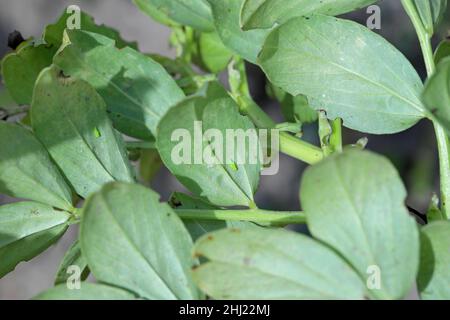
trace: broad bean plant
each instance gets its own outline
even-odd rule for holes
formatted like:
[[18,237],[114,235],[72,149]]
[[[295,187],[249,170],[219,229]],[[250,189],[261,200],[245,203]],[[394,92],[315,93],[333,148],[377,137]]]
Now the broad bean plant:
[[[170,44],[175,48],[176,58],[140,52],[137,43],[127,42],[112,28],[97,24],[92,17],[75,6],[69,6],[58,20],[45,28],[41,38],[24,39],[17,33],[10,35],[11,52],[4,57],[0,66],[4,87],[0,97],[0,192],[21,200],[0,206],[0,278],[13,271],[20,262],[30,260],[58,241],[71,226],[79,225],[78,237],[62,259],[52,287],[38,295],[36,299],[404,299],[416,286],[422,299],[450,299],[450,140],[450,43],[447,38],[433,51],[430,40],[447,9],[447,0],[400,0],[417,34],[428,74],[425,83],[402,53],[374,31],[356,22],[335,17],[377,3],[371,0],[133,0],[136,7],[151,18],[171,28]],[[384,156],[365,150],[365,140],[343,147],[342,134],[344,127],[370,134],[394,134],[410,128],[423,119],[431,121],[435,129],[440,163],[440,195],[433,198],[421,225],[411,216],[405,203],[407,192],[395,166]],[[301,211],[280,212],[260,209],[254,198],[262,174],[276,174],[277,153],[283,153],[309,165],[300,182]],[[266,75],[268,93],[278,101],[286,122],[276,123],[251,98],[245,64],[256,64]],[[175,192],[168,202],[161,202],[159,195],[147,186],[161,166],[165,166],[190,193]],[[317,123],[317,146],[302,138],[302,124]],[[309,235],[292,232],[285,226],[306,223]]]

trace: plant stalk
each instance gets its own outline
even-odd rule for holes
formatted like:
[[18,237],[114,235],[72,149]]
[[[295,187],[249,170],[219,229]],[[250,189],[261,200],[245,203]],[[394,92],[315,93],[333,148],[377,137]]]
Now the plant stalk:
[[[447,204],[447,201],[450,197],[450,164],[449,157],[450,145],[448,136],[442,126],[437,121],[432,119],[436,135],[439,158],[440,174],[441,212],[446,219],[450,219],[450,208]],[[435,70],[435,65],[431,41],[432,34],[429,33],[425,28],[414,4],[411,0],[401,0],[404,8],[410,18],[418,36],[426,67],[428,77],[431,77]]]
[[[235,58],[235,67],[240,74],[239,77],[240,84],[236,84],[236,75],[234,75],[233,83],[231,83],[232,95],[236,102],[240,108],[240,112],[248,116],[252,121],[256,127],[264,129],[271,129],[275,128],[275,123],[260,107],[251,97],[248,85],[247,77],[243,60]],[[300,139],[286,132],[280,132],[279,136],[280,142],[280,150],[281,152],[308,164],[314,164],[322,160],[324,156],[321,148]],[[231,72],[229,67],[229,74],[237,71],[232,69]]]

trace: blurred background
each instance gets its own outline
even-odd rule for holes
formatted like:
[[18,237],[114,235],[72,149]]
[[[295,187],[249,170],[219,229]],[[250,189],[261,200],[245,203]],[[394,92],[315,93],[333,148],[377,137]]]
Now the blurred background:
[[[40,37],[45,26],[56,21],[68,5],[78,5],[81,9],[94,17],[97,23],[103,23],[119,30],[124,40],[137,41],[141,51],[174,57],[175,53],[168,45],[170,29],[154,22],[135,7],[130,0],[86,0],[82,1],[50,0],[0,0],[0,57],[10,51],[7,45],[8,34],[15,30],[20,31],[25,38]],[[360,137],[368,137],[369,141],[367,148],[385,155],[390,158],[398,169],[408,190],[409,196],[407,200],[408,205],[424,213],[433,192],[438,192],[438,165],[434,134],[432,127],[428,121],[422,121],[413,128],[399,134],[386,136],[375,136],[363,134],[346,129],[344,133],[345,144],[355,143]],[[0,299],[28,299],[52,285],[59,262],[77,234],[77,227],[72,227],[60,241],[42,254],[29,262],[19,264],[15,271],[0,279]],[[265,209],[282,210],[298,210],[300,206],[298,198],[299,186],[301,174],[305,167],[302,163],[282,155],[280,161],[280,170],[276,176],[263,176],[256,198],[258,206]],[[400,0],[385,0],[378,3],[381,9],[381,30],[375,30],[402,51],[418,70],[423,78],[425,75],[425,69],[417,39],[408,18],[402,9]],[[274,119],[282,121],[280,107],[265,94],[265,77],[257,67],[248,65],[249,80],[254,98]],[[181,191],[185,189],[163,168],[156,176],[152,183],[152,187],[161,194],[162,200],[167,200],[173,191]],[[450,9],[447,9],[447,16],[434,40],[435,45],[449,33],[450,21]],[[369,15],[363,9],[345,16],[364,25]],[[305,128],[305,138],[314,142],[316,135],[316,128],[312,125]],[[0,205],[14,200],[0,194]]]

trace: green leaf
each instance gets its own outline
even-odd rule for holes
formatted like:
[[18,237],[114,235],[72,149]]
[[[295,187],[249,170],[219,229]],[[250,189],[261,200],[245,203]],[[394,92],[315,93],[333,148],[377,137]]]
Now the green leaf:
[[405,57],[384,39],[366,28],[354,22],[321,15],[309,17],[294,18],[275,30],[267,37],[259,62],[272,83],[295,96],[301,94],[306,95],[311,106],[317,110],[326,110],[329,119],[342,118],[346,127],[369,133],[382,134],[398,132],[410,127],[427,114],[420,100],[420,96],[423,86],[417,73]]
[[[99,34],[107,37],[114,40],[117,48],[123,48],[127,46],[137,49],[137,42],[128,42],[122,39],[118,31],[103,24],[99,25],[96,24],[93,17],[82,11],[80,11],[80,30],[87,31]],[[61,46],[63,39],[63,35],[64,31],[67,27],[67,22],[74,13],[67,13],[67,9],[66,9],[56,23],[48,25],[45,29],[43,37],[46,43],[54,47],[55,51]]]
[[[254,126],[248,118],[239,114],[238,107],[231,98],[220,98],[208,99],[200,97],[195,97],[186,100],[170,110],[160,123],[158,128],[157,145],[162,159],[168,169],[193,193],[207,199],[210,203],[221,206],[230,206],[237,205],[250,206],[253,202],[253,195],[258,185],[261,166],[258,158],[256,164],[250,164],[249,146],[254,147],[250,142],[238,140],[235,135],[232,139],[234,143],[234,156],[226,153],[227,142],[232,143],[226,139],[226,130],[241,129],[245,132],[254,131]],[[216,145],[221,143],[220,139],[212,136],[211,143],[202,135],[210,129],[218,129],[222,139],[222,147]],[[241,153],[237,150],[238,145],[244,144],[247,152]],[[209,161],[205,161],[204,154],[217,154]],[[221,151],[223,157],[219,156]]]
[[148,140],[155,134],[156,127],[160,119],[167,111],[171,107],[183,99],[184,95],[182,91],[162,66],[155,62],[150,58],[128,47],[120,50],[115,47],[113,40],[100,35],[82,31],[74,31],[66,30],[64,43],[53,62],[62,69],[65,75],[82,79],[88,82],[95,88],[105,101],[115,127],[120,131],[130,136]]
[[69,278],[72,274],[70,268],[73,266],[77,266],[81,272],[80,276],[80,280],[85,281],[89,274],[89,269],[87,265],[87,262],[81,252],[81,247],[77,239],[71,246],[65,254],[62,260],[58,269],[55,281],[55,285],[61,284],[65,284]]
[[12,97],[9,91],[4,87],[0,89],[0,109],[8,111],[6,110],[8,110],[13,107],[15,107],[18,105]]
[[56,51],[56,49],[49,45],[45,44],[35,44],[31,42],[28,44],[23,46],[16,52],[11,53],[5,56],[2,61],[1,66],[2,77],[6,87],[17,104],[24,104],[29,105],[31,102],[35,81],[42,69],[48,66],[52,63],[52,58]]
[[158,22],[171,26],[185,25],[201,31],[210,32],[214,30],[210,8],[206,0],[132,0],[138,8]]
[[72,210],[72,192],[65,182],[62,176],[51,160],[47,152],[40,143],[30,131],[16,124],[0,121],[0,192],[16,198],[23,198],[45,203],[58,208],[66,210]]
[[414,0],[417,10],[424,26],[428,33],[431,35],[434,33],[434,27],[438,25],[442,19],[446,10],[447,4],[447,0]]
[[153,19],[157,22],[168,26],[171,27],[179,27],[178,23],[170,19],[166,13],[160,10],[153,4],[151,0],[132,0],[135,5],[144,13]]
[[43,70],[36,83],[31,111],[32,125],[36,135],[44,145],[79,195],[84,197],[100,189],[103,184],[114,180],[125,181],[134,181],[123,143],[120,136],[115,132],[107,116],[105,104],[102,99],[92,87],[87,82],[64,75],[59,68],[53,66]]
[[[34,85],[37,78],[42,69],[49,66],[52,62],[53,57],[62,43],[63,32],[66,27],[67,18],[72,14],[64,13],[57,22],[46,27],[43,37],[44,43],[40,40],[30,40],[23,44],[16,52],[6,55],[2,62],[1,70],[5,84],[9,90],[11,95],[18,104],[30,104],[32,97]],[[116,40],[116,44],[118,48],[122,48],[126,46],[137,47],[136,42],[130,43],[123,41],[118,32],[113,29],[103,25],[96,25],[92,17],[80,11],[80,25],[82,30],[98,33]]]
[[256,63],[257,56],[261,49],[265,38],[268,33],[268,30],[263,30],[241,31],[239,23],[239,18],[240,10],[244,0],[207,0],[211,6],[214,19],[214,23],[217,31],[224,45],[234,52],[252,63]]
[[68,213],[53,209],[52,207],[35,202],[19,202],[11,204],[0,206],[0,278],[11,271],[22,261],[27,261],[41,253],[60,238],[67,228],[67,222],[70,216]]
[[0,119],[6,119],[11,116],[26,112],[28,108],[27,106],[19,106],[15,101],[10,94],[8,89],[4,87],[0,89]]
[[206,293],[216,299],[347,299],[363,299],[365,290],[364,284],[353,270],[336,254],[326,247],[305,236],[281,229],[276,230],[258,229],[231,229],[223,230],[206,235],[196,242],[194,249],[194,254],[210,260],[194,269],[194,278],[197,285]]
[[450,300],[450,294],[450,221],[440,221],[434,222],[422,228],[421,233],[421,243],[420,266],[417,280],[421,298],[425,300]]
[[437,48],[434,54],[434,60],[436,65],[437,65],[443,60],[448,57],[450,57],[450,39],[445,39],[447,40],[442,41]]
[[425,105],[428,109],[446,130],[450,133],[450,58],[446,58],[438,65],[435,73],[427,80],[423,94],[423,100]]
[[[406,192],[401,180],[393,165],[385,158],[370,152],[353,149],[348,149],[343,153],[333,155],[307,170],[303,178],[300,195],[303,208],[306,213],[309,230],[317,238],[337,250],[356,270],[365,282],[375,283],[370,292],[375,298],[392,299],[403,298],[412,287],[418,267],[419,255],[419,242],[418,231],[414,219],[410,217],[404,203]],[[381,286],[377,288],[377,277]]]
[[222,71],[226,68],[232,57],[232,52],[225,47],[217,33],[202,33],[200,36],[198,46],[199,44],[199,52],[202,62],[208,70],[214,73],[218,73]]
[[35,300],[131,300],[135,299],[134,295],[124,290],[106,285],[102,284],[82,282],[80,289],[68,289],[66,285],[59,285],[50,289],[40,294],[33,298]]
[[241,25],[244,30],[266,28],[270,28],[275,24],[282,24],[295,17],[309,15],[313,13],[330,15],[334,16],[343,14],[369,5],[378,1],[376,0],[326,0],[322,1],[312,0],[245,0],[241,12]]
[[103,189],[89,198],[84,206],[80,234],[81,247],[92,273],[98,281],[127,289],[142,297],[152,299],[196,299],[198,295],[190,276],[190,269],[195,263],[191,256],[192,240],[181,221],[168,205],[159,203],[159,195],[143,186],[123,183],[112,183],[103,187]]

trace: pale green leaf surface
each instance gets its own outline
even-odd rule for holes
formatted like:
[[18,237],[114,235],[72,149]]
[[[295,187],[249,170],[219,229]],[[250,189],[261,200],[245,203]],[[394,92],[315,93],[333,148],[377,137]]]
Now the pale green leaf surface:
[[[254,128],[252,122],[246,117],[239,114],[238,107],[231,98],[217,98],[211,99],[196,97],[186,100],[170,110],[161,122],[158,128],[157,144],[162,160],[170,171],[191,191],[197,195],[206,198],[210,203],[221,206],[243,205],[248,207],[253,201],[253,195],[256,190],[259,181],[260,163],[250,165],[248,153],[235,152],[243,140],[238,142],[234,136],[235,154],[235,159],[229,154],[227,159],[226,147],[226,129],[241,129],[245,131]],[[210,129],[218,129],[223,138],[222,160],[217,153],[217,162],[209,164],[202,157],[205,151],[215,147],[200,136],[195,134],[201,130],[195,130],[195,125],[197,121],[202,121],[202,128],[203,134]],[[244,160],[243,156],[248,160],[243,164],[237,163],[239,159]],[[201,162],[196,164],[195,156]],[[212,138],[213,144],[216,139]],[[247,138],[245,142],[248,145]]]
[[0,192],[7,195],[18,198],[24,198],[47,204],[61,209],[70,210],[72,207],[72,193],[61,174],[51,160],[49,155],[42,145],[30,131],[16,124],[0,121]]
[[378,0],[324,0],[320,1],[316,0],[245,0],[241,12],[241,24],[244,30],[263,28],[269,28],[276,24],[283,24],[292,18],[311,14],[313,13],[331,15],[333,16],[342,14],[364,7],[376,2]]
[[66,76],[57,67],[53,66],[44,70],[39,77],[35,88],[31,112],[32,126],[36,135],[44,145],[79,195],[84,197],[100,189],[103,184],[114,180],[125,181],[134,181],[130,165],[127,158],[122,138],[115,132],[107,115],[105,105],[102,99],[98,94],[87,82]]
[[329,119],[342,118],[346,127],[364,132],[378,134],[395,133],[409,128],[426,115],[426,111],[421,102],[420,97],[423,86],[420,78],[410,63],[400,52],[381,37],[368,29],[354,22],[321,15],[295,18],[271,32],[267,38],[258,61],[271,82],[294,96],[301,94],[306,95],[311,106],[317,110],[326,110]]
[[170,26],[183,25],[189,26],[204,32],[210,32],[214,30],[212,19],[211,10],[206,0],[133,0],[133,1],[139,9],[157,21]]
[[62,69],[66,75],[82,79],[90,83],[99,93],[105,101],[115,128],[129,136],[149,140],[155,133],[157,124],[168,109],[183,99],[184,95],[182,91],[162,66],[157,63],[150,58],[128,47],[119,50],[114,45],[114,41],[100,35],[82,31],[67,31],[63,46],[55,57],[54,63]]
[[300,198],[307,217],[308,227],[314,237],[324,242],[335,249],[357,270],[364,282],[379,268],[380,288],[371,290],[371,296],[383,299],[400,299],[410,292],[418,269],[419,253],[419,240],[417,227],[413,218],[409,216],[405,204],[406,191],[396,170],[386,158],[373,153],[356,149],[349,149],[340,154],[334,155],[306,170],[301,185]]
[[56,210],[49,206],[34,202],[19,202],[0,206],[0,278],[15,268],[17,264],[23,261],[27,261],[39,254],[46,249],[52,244],[63,234],[67,227],[67,222],[70,216],[68,213]]
[[450,221],[440,221],[434,222],[422,228],[421,233],[421,243],[420,266],[418,276],[418,286],[422,300],[450,300]]
[[98,193],[89,198],[84,207],[80,233],[80,240],[82,251],[88,263],[90,270],[98,281],[126,289],[135,293],[140,297],[151,299],[197,299],[198,295],[190,276],[190,268],[195,264],[191,255],[192,241],[182,222],[167,204],[159,203],[159,195],[143,186],[123,183],[112,183],[107,185]]
[[360,280],[355,272],[336,254],[326,247],[305,236],[281,229],[273,230],[258,228],[228,229],[208,234],[197,241],[194,250],[195,255],[209,259],[193,271],[195,281],[204,292],[216,299],[363,299],[365,290],[364,283]]
[[201,57],[202,63],[206,66],[208,70],[214,73],[218,73],[222,71],[226,68],[232,57],[232,52],[224,46],[217,33],[213,32],[214,33],[201,33],[198,44],[199,48],[199,53]]
[[31,102],[34,85],[37,78],[42,69],[48,66],[52,63],[52,58],[56,51],[56,48],[45,44],[35,44],[31,43],[22,47],[17,51],[9,54],[4,57],[1,64],[1,71],[3,80],[11,95],[18,105],[29,105]]

